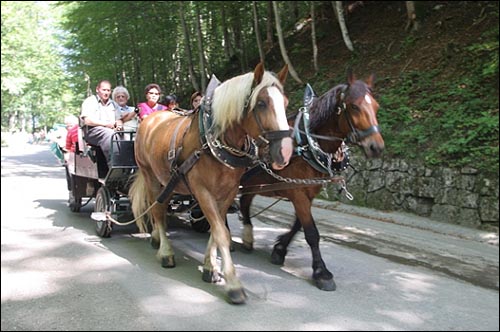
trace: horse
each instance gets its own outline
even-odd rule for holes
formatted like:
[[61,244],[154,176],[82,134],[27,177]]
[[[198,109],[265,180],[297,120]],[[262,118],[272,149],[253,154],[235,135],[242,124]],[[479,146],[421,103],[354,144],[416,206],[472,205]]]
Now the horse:
[[[229,302],[234,304],[245,303],[246,297],[243,286],[237,277],[230,253],[230,234],[225,225],[225,216],[238,192],[240,179],[249,165],[259,159],[269,161],[274,169],[281,169],[287,165],[293,152],[291,133],[286,116],[287,99],[282,88],[289,70],[287,65],[277,74],[264,70],[263,63],[259,63],[252,72],[233,77],[220,84],[214,75],[208,86],[199,111],[187,116],[165,111],[152,113],[140,123],[135,142],[135,157],[138,169],[130,189],[130,197],[136,222],[142,232],[148,231],[143,215],[147,213],[153,225],[151,240],[153,246],[158,248],[156,256],[161,262],[162,267],[169,268],[175,267],[174,254],[166,234],[165,215],[170,196],[174,193],[194,196],[210,225],[211,231],[205,254],[202,279],[207,282],[217,282],[223,272],[226,283],[226,292]],[[222,258],[222,271],[218,271],[216,258],[218,248]]]
[[[334,180],[337,175],[348,166],[347,144],[359,145],[367,158],[375,158],[380,156],[384,148],[384,141],[378,126],[377,113],[379,106],[372,93],[374,74],[364,81],[357,80],[350,70],[346,84],[337,85],[320,97],[316,97],[309,85],[304,100],[305,106],[295,119],[289,123],[294,127],[297,144],[296,152],[286,168],[276,172],[277,176],[256,167],[243,176],[241,183],[240,202],[240,216],[244,226],[242,234],[243,248],[249,251],[253,250],[253,228],[250,217],[250,206],[256,194],[265,196],[286,198],[291,201],[295,210],[296,219],[290,230],[286,233],[278,237],[271,254],[271,262],[280,266],[284,263],[288,246],[297,232],[302,228],[312,253],[313,280],[320,290],[331,291],[336,289],[333,275],[327,268],[322,258],[319,246],[319,235],[311,211],[312,202],[321,190],[322,185]],[[300,120],[303,112],[304,126]]]

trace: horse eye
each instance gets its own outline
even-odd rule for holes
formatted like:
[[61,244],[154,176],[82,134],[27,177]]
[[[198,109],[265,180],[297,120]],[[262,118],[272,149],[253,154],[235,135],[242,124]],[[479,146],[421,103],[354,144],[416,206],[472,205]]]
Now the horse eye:
[[359,107],[356,105],[352,104],[351,106],[352,110],[357,111],[359,111]]
[[267,105],[263,100],[258,100],[260,101],[257,101],[256,107],[260,109],[264,109],[268,106]]

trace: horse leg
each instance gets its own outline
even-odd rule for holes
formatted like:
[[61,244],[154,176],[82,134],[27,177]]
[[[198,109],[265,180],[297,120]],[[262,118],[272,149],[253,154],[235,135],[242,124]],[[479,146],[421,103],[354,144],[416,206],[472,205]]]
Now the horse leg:
[[220,281],[220,274],[217,267],[216,257],[217,255],[217,247],[213,239],[213,235],[210,235],[205,254],[203,272],[202,276],[202,280],[206,282],[213,283]]
[[250,210],[251,204],[255,195],[244,195],[240,197],[240,210],[242,219],[243,227],[242,237],[243,247],[245,249],[248,251],[252,251],[253,249],[254,236],[253,235],[253,225],[251,221],[250,214]]
[[236,271],[234,266],[230,252],[230,243],[231,241],[230,234],[219,211],[215,209],[211,209],[207,204],[203,207],[207,211],[206,216],[210,222],[211,228],[211,233],[205,257],[205,266],[203,270],[208,269],[207,275],[204,271],[205,280],[213,280],[213,274],[210,276],[210,271],[214,271],[216,265],[215,258],[217,249],[219,250],[222,260],[222,270],[226,283],[226,291],[229,301],[234,304],[239,304],[244,303],[247,297],[245,293],[242,285],[236,275]]
[[174,253],[169,240],[166,234],[165,215],[165,208],[162,204],[158,206],[155,206],[152,210],[153,219],[154,223],[154,229],[159,235],[160,245],[156,255],[161,262],[162,267],[168,268],[172,268],[176,266],[175,262]]
[[151,237],[150,242],[151,246],[155,249],[159,249],[160,245],[160,237],[159,232],[157,228],[153,228],[152,232],[151,233]]
[[[305,238],[311,249],[312,255],[313,280],[314,280],[317,287],[322,290],[329,291],[334,291],[336,288],[332,273],[327,268],[322,258],[319,247],[319,242],[320,238],[319,233],[314,221],[311,211],[312,200],[310,201],[303,201],[300,203],[295,204],[295,201],[293,202],[298,219],[303,226]],[[305,203],[309,202],[309,204]]]
[[319,289],[327,291],[333,291],[337,288],[333,278],[333,274],[328,270],[321,256],[319,245],[319,233],[313,219],[311,224],[304,227],[305,238],[311,249],[313,261],[312,265],[313,271],[313,279]]
[[287,248],[290,243],[295,235],[301,228],[301,224],[299,218],[296,219],[289,232],[279,236],[276,243],[273,248],[271,256],[271,263],[277,265],[283,265],[284,263],[285,257],[287,253]]
[[221,222],[213,228],[214,239],[220,252],[222,259],[222,269],[226,282],[227,294],[231,303],[236,304],[244,303],[247,297],[245,293],[242,285],[236,275],[236,271],[232,259],[230,252],[230,235],[226,227]]

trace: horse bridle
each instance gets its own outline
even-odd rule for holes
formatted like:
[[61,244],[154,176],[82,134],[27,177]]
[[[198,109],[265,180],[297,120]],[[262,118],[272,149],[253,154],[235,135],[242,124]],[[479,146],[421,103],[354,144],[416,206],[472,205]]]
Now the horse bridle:
[[[258,137],[256,144],[260,147],[263,145],[269,146],[270,142],[280,140],[284,138],[292,136],[292,129],[284,130],[266,131],[263,127],[260,119],[257,113],[259,113],[254,110],[252,113],[261,133]],[[253,89],[245,103],[245,112],[248,111],[249,103],[251,95],[252,97]],[[272,84],[271,86],[276,86],[276,84]]]
[[351,131],[347,134],[346,141],[347,144],[351,144],[360,145],[360,143],[364,138],[369,136],[375,133],[380,132],[380,129],[378,125],[373,125],[366,129],[361,131],[355,128],[352,122],[351,115],[349,111],[345,102],[345,99],[350,86],[347,84],[340,93],[340,99],[337,108],[337,115],[339,115],[343,112],[345,113],[345,117],[349,126]]

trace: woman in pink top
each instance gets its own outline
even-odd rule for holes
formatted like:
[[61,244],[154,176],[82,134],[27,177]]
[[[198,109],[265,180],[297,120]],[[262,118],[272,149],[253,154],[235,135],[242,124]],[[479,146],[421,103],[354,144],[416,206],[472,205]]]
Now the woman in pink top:
[[146,102],[141,103],[137,105],[139,109],[139,117],[141,120],[150,114],[156,111],[165,110],[168,108],[158,102],[161,94],[161,90],[158,84],[152,83],[146,86],[145,90],[145,94]]

